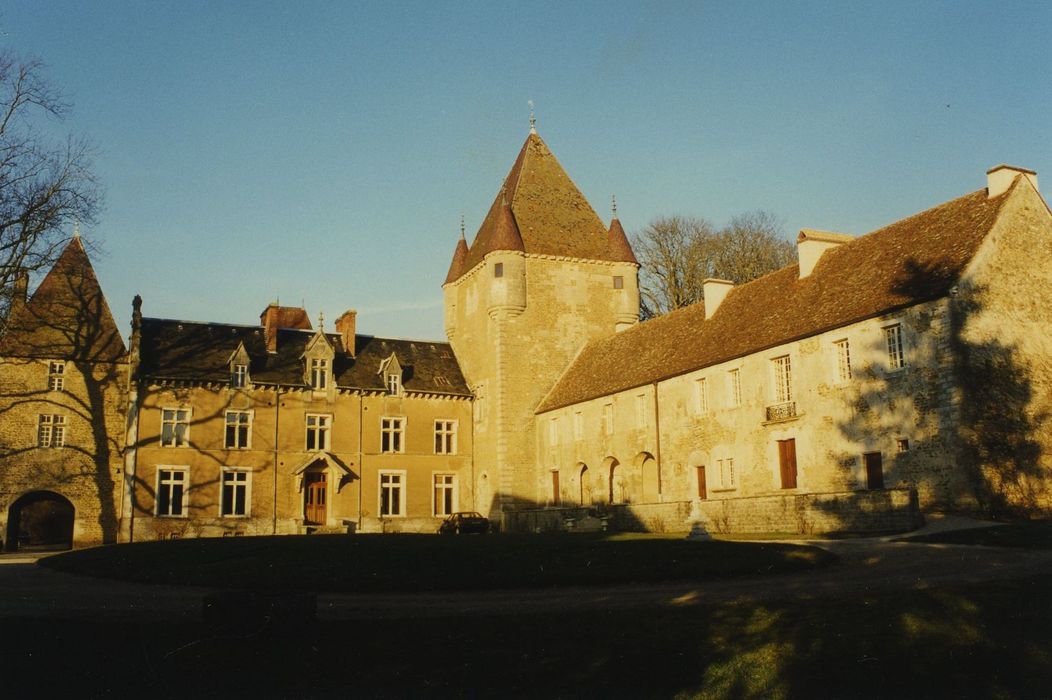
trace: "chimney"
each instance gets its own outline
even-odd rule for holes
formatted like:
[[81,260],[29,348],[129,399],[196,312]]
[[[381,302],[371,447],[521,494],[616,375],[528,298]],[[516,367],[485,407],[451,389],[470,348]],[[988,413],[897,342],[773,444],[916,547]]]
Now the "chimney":
[[9,311],[9,318],[20,308],[26,304],[28,296],[28,271],[21,269],[16,272],[13,287],[13,295],[11,299]]
[[1022,175],[1029,180],[1035,191],[1039,191],[1036,171],[1004,164],[1000,164],[987,171],[988,185],[988,198],[993,198],[1007,191],[1017,176]]
[[277,336],[278,324],[280,313],[280,306],[272,303],[260,314],[260,323],[264,328],[264,336],[268,353],[276,353],[277,349]]
[[337,331],[341,337],[345,353],[355,358],[356,311],[357,310],[349,309],[342,314],[336,321],[335,326]]
[[797,240],[798,244],[799,278],[803,279],[809,276],[825,251],[851,241],[853,237],[847,234],[809,229],[802,229],[799,233]]
[[703,296],[706,319],[711,319],[729,292],[733,289],[734,283],[730,281],[710,278],[703,281]]

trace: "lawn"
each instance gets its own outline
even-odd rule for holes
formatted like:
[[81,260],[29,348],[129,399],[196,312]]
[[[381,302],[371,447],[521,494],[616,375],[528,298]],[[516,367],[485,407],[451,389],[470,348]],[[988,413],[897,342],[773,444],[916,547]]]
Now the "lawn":
[[556,534],[447,537],[428,535],[360,535],[294,536],[194,539],[122,544],[75,551],[42,559],[40,565],[69,573],[150,583],[194,585],[217,588],[252,588],[262,590],[351,592],[414,592],[700,580],[744,575],[785,573],[830,564],[837,558],[822,549],[788,544],[709,541],[689,541],[683,538]]
[[906,538],[902,541],[933,543],[997,546],[1042,549],[1052,549],[1052,520],[1018,522],[992,527],[950,531]]
[[195,620],[143,622],[56,622],[32,617],[4,620],[10,634],[0,635],[0,655],[5,661],[4,697],[122,697],[381,698],[477,697],[730,698],[783,700],[801,698],[1046,698],[1052,681],[1052,579],[1040,578],[931,589],[848,594],[837,598],[762,602],[742,600],[717,605],[534,614],[521,613],[318,623],[295,634],[269,636],[246,632],[227,636],[211,634]]

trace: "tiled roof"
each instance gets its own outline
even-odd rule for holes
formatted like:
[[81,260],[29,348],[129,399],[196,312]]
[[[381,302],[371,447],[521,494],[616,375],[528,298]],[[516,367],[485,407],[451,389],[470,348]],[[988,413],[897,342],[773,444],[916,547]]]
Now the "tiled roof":
[[74,237],[28,301],[11,315],[5,334],[0,339],[0,355],[26,357],[56,358],[85,361],[112,362],[122,360],[126,354],[125,346],[80,238]]
[[991,199],[984,189],[919,213],[824,252],[811,274],[802,280],[795,264],[731,290],[712,318],[706,321],[703,302],[681,309],[588,344],[536,410],[542,412],[666,379],[947,294],[991,228],[1009,192]]
[[639,264],[632,250],[626,234],[618,218],[613,218],[611,222],[610,229],[608,235],[609,243],[609,247],[607,259],[611,261],[622,262],[626,262]]
[[[230,377],[230,358],[242,342],[250,358],[249,372],[252,382],[305,387],[303,353],[315,333],[307,330],[283,329],[278,331],[277,353],[267,353],[263,327],[144,318],[142,322],[140,376],[147,378],[211,382],[228,382]],[[403,384],[406,391],[462,395],[469,396],[470,392],[448,343],[379,338],[365,335],[355,335],[356,358],[345,354],[340,334],[325,334],[336,351],[333,367],[336,385],[340,387],[381,390],[385,388],[383,377],[377,374],[381,363],[395,353],[404,369]]]
[[491,251],[520,248],[501,247],[507,244],[507,218],[501,203],[506,198],[510,206],[510,213],[525,252],[592,260],[621,261],[625,259],[622,243],[617,242],[611,247],[611,238],[598,216],[540,137],[530,133],[470,247],[458,276],[472,269]]
[[468,252],[468,248],[465,240],[462,236],[458,240],[450,266],[444,284],[452,282],[459,278],[464,273],[464,266]]

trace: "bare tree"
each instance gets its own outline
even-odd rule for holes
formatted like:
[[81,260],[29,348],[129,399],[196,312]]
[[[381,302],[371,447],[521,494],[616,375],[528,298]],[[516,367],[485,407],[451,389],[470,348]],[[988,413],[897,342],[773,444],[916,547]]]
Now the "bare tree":
[[758,210],[734,217],[727,225],[717,231],[704,219],[677,216],[656,218],[634,237],[633,246],[640,264],[641,317],[648,318],[701,301],[703,297],[703,281],[707,278],[729,279],[739,285],[790,264],[795,259],[795,246],[781,234],[782,225],[779,219],[770,212]]
[[44,77],[44,65],[37,59],[20,57],[10,52],[1,52],[0,57],[0,331],[4,326],[15,290],[15,282],[22,271],[30,272],[50,266],[59,252],[69,226],[73,222],[93,223],[101,201],[101,191],[93,171],[93,150],[89,142],[71,135],[58,141],[47,136],[44,121],[62,119],[70,112],[70,105]]

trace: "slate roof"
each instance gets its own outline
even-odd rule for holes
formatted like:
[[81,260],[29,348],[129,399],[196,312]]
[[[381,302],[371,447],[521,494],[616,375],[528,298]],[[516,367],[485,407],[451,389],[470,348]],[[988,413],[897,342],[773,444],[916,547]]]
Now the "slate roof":
[[75,235],[68,244],[29,300],[11,314],[5,333],[0,339],[0,355],[102,362],[114,362],[124,360],[126,348],[80,238]]
[[[454,281],[477,265],[490,252],[497,250],[523,250],[527,253],[553,255],[581,259],[618,262],[626,261],[627,240],[612,236],[539,135],[530,133],[461,264],[452,264],[446,283]],[[503,205],[505,197],[510,207],[510,218]],[[517,233],[521,244],[519,248],[512,233]],[[635,263],[629,246],[628,254]]]
[[1003,202],[1021,182],[1019,178],[1008,192],[988,199],[986,189],[955,199],[825,251],[810,275],[799,280],[799,267],[795,264],[731,290],[711,319],[706,320],[703,302],[681,309],[588,344],[537,408],[538,413],[649,384],[932,299],[946,295],[995,222]]
[[[142,322],[140,347],[141,361],[139,373],[143,378],[226,383],[230,377],[230,358],[242,342],[250,358],[249,370],[251,382],[300,387],[305,386],[303,352],[316,332],[296,329],[279,329],[277,353],[267,353],[263,326],[254,326],[144,318]],[[385,390],[383,377],[377,374],[381,362],[395,353],[404,369],[403,386],[406,391],[471,396],[449,343],[378,338],[366,335],[355,335],[356,354],[354,358],[345,353],[340,335],[327,333],[326,337],[337,352],[332,366],[337,387]]]

